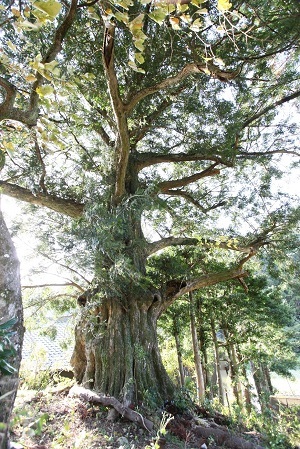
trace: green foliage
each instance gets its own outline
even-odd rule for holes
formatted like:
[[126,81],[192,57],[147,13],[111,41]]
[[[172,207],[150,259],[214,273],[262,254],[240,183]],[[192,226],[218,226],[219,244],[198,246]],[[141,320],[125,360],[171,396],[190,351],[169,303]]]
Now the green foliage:
[[3,375],[9,375],[15,373],[16,369],[11,365],[10,360],[15,356],[16,352],[15,348],[13,347],[13,343],[11,342],[11,338],[14,332],[11,329],[17,321],[15,318],[13,318],[1,324],[0,325],[0,370]]

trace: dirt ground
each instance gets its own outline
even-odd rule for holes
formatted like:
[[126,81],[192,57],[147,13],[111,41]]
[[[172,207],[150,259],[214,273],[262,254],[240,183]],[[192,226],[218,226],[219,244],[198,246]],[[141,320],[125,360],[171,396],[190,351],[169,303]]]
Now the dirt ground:
[[[205,410],[198,409],[193,413],[184,413],[171,404],[167,405],[165,410],[158,411],[154,416],[146,416],[154,422],[154,430],[150,432],[125,419],[120,418],[113,422],[106,419],[109,411],[106,407],[90,404],[68,395],[68,390],[60,391],[54,391],[37,392],[28,390],[20,390],[17,397],[14,413],[11,424],[11,433],[12,449],[69,449],[93,449],[97,448],[118,449],[192,449],[200,448],[207,449],[227,448],[234,449],[264,449],[260,435],[250,432],[242,431],[236,434],[229,430],[226,424],[226,418],[221,415],[210,416]],[[166,420],[169,420],[166,434],[161,431]]]

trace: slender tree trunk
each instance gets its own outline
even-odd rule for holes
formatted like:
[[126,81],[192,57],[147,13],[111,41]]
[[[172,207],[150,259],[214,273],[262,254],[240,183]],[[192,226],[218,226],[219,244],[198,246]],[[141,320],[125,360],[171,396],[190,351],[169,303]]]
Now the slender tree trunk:
[[225,405],[225,400],[223,384],[221,372],[220,358],[219,353],[219,348],[216,331],[215,326],[215,324],[213,316],[211,316],[211,328],[213,340],[214,348],[215,362],[217,377],[218,390],[219,394],[219,399],[220,401],[223,406]]
[[193,295],[190,291],[189,295],[190,303],[190,314],[191,330],[193,346],[194,358],[195,368],[196,372],[197,392],[198,400],[199,404],[202,403],[205,398],[205,387],[204,380],[202,363],[201,358],[199,345],[197,337],[197,332],[195,323],[194,306]]
[[197,318],[196,322],[197,324],[197,337],[199,344],[199,348],[201,353],[203,357],[202,362],[202,368],[204,380],[204,384],[205,388],[209,386],[210,381],[209,378],[208,363],[207,346],[207,342],[205,336],[201,306],[201,302],[200,298],[197,298],[196,304]]
[[14,245],[7,227],[0,209],[0,323],[3,323],[15,317],[16,321],[12,328],[14,334],[10,339],[16,352],[15,356],[6,361],[16,370],[13,374],[5,375],[0,372],[0,423],[2,423],[0,429],[0,449],[6,449],[8,446],[8,424],[13,407],[18,385],[18,375],[21,358],[21,354],[24,330],[23,323],[23,311],[22,306],[20,281],[19,264]]
[[274,393],[274,389],[272,383],[270,373],[270,371],[268,367],[264,362],[262,365],[262,369],[264,374],[265,380],[265,382],[268,388],[269,392],[269,394],[273,394]]
[[177,354],[178,364],[179,374],[180,386],[184,388],[184,379],[185,379],[183,363],[182,358],[182,349],[180,340],[179,327],[178,321],[176,315],[174,315],[173,318],[173,333],[175,341]]
[[223,330],[227,343],[226,345],[230,361],[231,373],[231,378],[233,387],[233,391],[236,399],[237,404],[242,408],[243,406],[243,397],[242,386],[240,381],[239,368],[238,358],[236,352],[235,346],[234,345],[230,340],[228,335],[228,331],[225,327]]
[[[267,410],[269,399],[269,395],[272,394],[272,389],[270,389],[270,378],[268,381],[269,374],[270,373],[266,374],[265,365],[258,363],[251,362],[251,367],[256,388],[260,405],[263,412]],[[272,388],[272,384],[271,387]]]

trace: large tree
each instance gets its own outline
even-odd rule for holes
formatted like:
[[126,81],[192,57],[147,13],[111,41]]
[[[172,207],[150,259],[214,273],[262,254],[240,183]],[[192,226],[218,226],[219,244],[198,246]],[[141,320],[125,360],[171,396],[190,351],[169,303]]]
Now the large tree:
[[[236,278],[242,280],[246,275],[244,264],[289,223],[294,224],[296,215],[280,197],[272,204],[273,188],[272,179],[278,177],[286,165],[285,156],[300,157],[294,137],[298,121],[277,115],[286,104],[293,104],[300,95],[297,66],[298,56],[300,7],[297,1],[252,2],[204,1],[179,2],[119,1],[37,0],[5,1],[1,10],[1,98],[0,114],[3,150],[7,157],[0,184],[2,193],[55,212],[40,227],[57,225],[68,234],[64,241],[66,253],[80,261],[83,252],[88,252],[89,272],[93,273],[91,285],[81,297],[82,317],[77,327],[73,363],[77,379],[95,389],[121,398],[126,404],[140,400],[152,393],[160,398],[172,395],[173,387],[162,365],[157,343],[156,330],[158,317],[178,298],[200,288]],[[158,289],[146,268],[149,258],[171,246],[185,249],[189,244],[205,251],[228,251],[235,255],[226,269],[208,271],[204,263],[201,275],[193,279],[192,271],[163,281]],[[239,240],[237,223],[231,230],[233,238],[223,238],[213,232],[215,222],[228,219],[231,215],[244,223]],[[49,230],[49,242],[57,249],[59,244]]]

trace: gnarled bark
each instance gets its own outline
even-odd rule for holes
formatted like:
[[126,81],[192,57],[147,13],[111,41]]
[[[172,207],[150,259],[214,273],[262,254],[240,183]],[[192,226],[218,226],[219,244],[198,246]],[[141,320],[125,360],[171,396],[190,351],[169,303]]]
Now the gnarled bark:
[[147,399],[151,402],[158,402],[162,403],[173,395],[173,386],[163,366],[158,347],[156,329],[159,312],[156,298],[149,295],[149,298],[127,298],[127,304],[122,303],[118,298],[104,300],[93,317],[88,307],[88,303],[82,311],[81,321],[77,325],[75,333],[76,343],[71,363],[73,364],[76,379],[86,387],[105,394],[115,397],[126,405],[135,404]]

